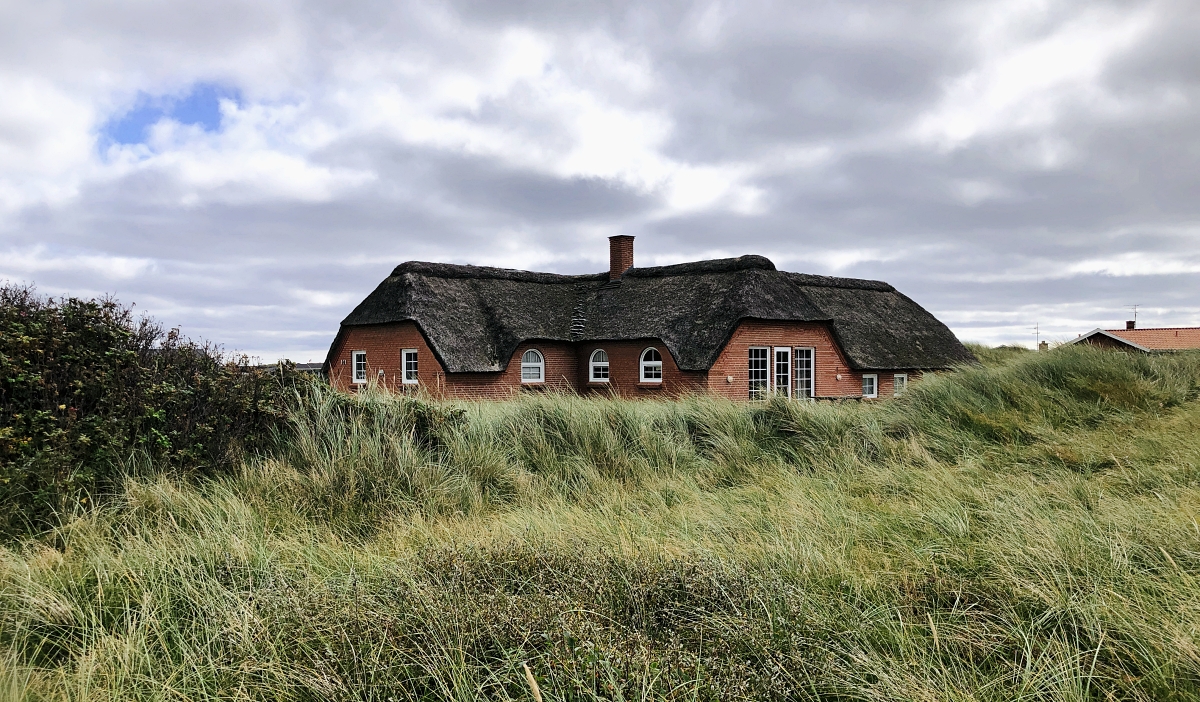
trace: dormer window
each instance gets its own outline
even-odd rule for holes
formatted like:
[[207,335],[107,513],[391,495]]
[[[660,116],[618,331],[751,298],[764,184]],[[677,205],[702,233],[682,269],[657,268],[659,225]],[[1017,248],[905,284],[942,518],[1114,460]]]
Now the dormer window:
[[609,382],[610,375],[608,354],[602,349],[597,349],[591,355],[589,365],[590,370],[589,375],[589,381],[605,383]]
[[662,359],[660,354],[655,348],[651,347],[644,350],[641,355],[640,362],[640,381],[644,383],[662,383]]
[[540,351],[533,349],[529,349],[522,355],[521,364],[521,383],[540,383],[544,381],[544,358]]

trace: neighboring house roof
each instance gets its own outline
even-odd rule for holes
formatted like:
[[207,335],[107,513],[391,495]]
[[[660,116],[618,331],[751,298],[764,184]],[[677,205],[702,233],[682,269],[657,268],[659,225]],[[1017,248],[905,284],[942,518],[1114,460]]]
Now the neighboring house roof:
[[772,262],[760,255],[647,268],[631,268],[611,282],[608,273],[572,276],[463,265],[416,262],[401,263],[341,324],[346,327],[405,321],[415,321],[448,372],[482,372],[503,370],[519,343],[529,340],[587,341],[661,339],[682,370],[708,370],[741,320],[829,322],[851,366],[857,369],[945,368],[975,359],[942,322],[885,282],[778,272]]
[[1084,334],[1069,342],[1069,344],[1080,343],[1098,335],[1105,337],[1109,340],[1144,352],[1200,349],[1200,327],[1176,327],[1172,328],[1118,329],[1103,330],[1098,328]]
[[1105,330],[1097,328],[1065,343],[1069,345],[1084,342],[1094,337],[1103,337],[1121,345],[1129,346],[1131,348],[1145,352],[1150,352],[1152,349],[1144,347],[1128,339],[1123,338],[1114,334],[1112,330]]
[[1200,327],[1175,327],[1173,328],[1155,328],[1106,330],[1108,334],[1112,335],[1150,350],[1169,350],[1200,349]]

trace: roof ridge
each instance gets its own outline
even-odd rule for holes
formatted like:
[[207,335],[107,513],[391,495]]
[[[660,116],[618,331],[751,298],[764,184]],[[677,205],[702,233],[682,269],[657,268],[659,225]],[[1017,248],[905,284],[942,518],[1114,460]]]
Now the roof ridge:
[[426,275],[444,278],[477,279],[495,279],[552,284],[573,284],[582,282],[606,280],[609,274],[605,273],[574,275],[568,275],[464,264],[454,264],[413,261],[408,261],[395,267],[391,273],[393,277],[408,274]]
[[1177,330],[1200,330],[1200,326],[1178,326],[1176,327],[1147,327],[1131,329],[1124,328],[1110,329],[1106,329],[1103,331],[1115,332],[1138,331],[1154,331]]
[[718,259],[712,259],[660,266],[646,267],[632,267],[623,273],[621,277],[659,277],[703,273],[711,273],[730,272],[744,270],[762,270],[775,271],[776,267],[770,260],[765,257],[757,255],[744,255],[738,257]]
[[894,292],[895,288],[890,284],[883,281],[867,279],[860,279],[791,272],[783,272],[799,284],[816,287],[826,287],[870,290],[888,292]]

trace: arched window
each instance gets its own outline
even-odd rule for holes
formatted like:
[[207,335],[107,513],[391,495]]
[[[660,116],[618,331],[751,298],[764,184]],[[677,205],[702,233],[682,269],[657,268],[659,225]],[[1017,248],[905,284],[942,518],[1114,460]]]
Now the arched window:
[[521,365],[521,379],[522,383],[539,383],[544,381],[544,358],[540,351],[533,349],[529,349],[522,354]]
[[589,380],[592,382],[609,382],[610,375],[609,366],[609,359],[607,353],[602,349],[597,349],[591,354],[589,366],[590,366]]
[[651,347],[642,352],[640,360],[640,381],[648,383],[658,383],[662,382],[662,359],[657,349]]

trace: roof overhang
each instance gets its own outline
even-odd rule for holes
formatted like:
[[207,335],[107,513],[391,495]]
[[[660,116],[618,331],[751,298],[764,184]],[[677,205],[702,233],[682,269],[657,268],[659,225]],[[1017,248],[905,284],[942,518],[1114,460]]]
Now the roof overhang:
[[1096,328],[1066,343],[1071,344],[1080,343],[1096,336],[1102,336],[1108,339],[1133,349],[1152,354],[1153,350],[1140,345],[1102,329]]

